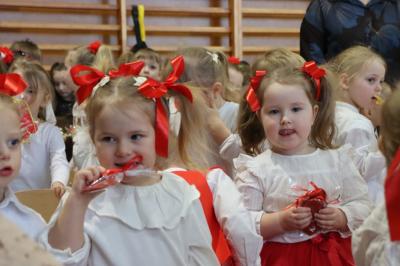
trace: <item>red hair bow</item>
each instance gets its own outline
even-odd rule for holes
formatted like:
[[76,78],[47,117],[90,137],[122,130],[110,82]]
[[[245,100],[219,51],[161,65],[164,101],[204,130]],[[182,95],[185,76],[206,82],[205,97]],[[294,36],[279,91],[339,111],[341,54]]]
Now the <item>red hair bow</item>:
[[254,76],[251,78],[249,86],[246,93],[246,101],[247,101],[252,112],[257,112],[261,107],[261,106],[256,94],[256,90],[258,89],[263,78],[267,73],[267,71],[263,70],[257,70]]
[[96,41],[95,41],[89,44],[87,47],[92,54],[97,54],[97,52],[102,43],[98,40]]
[[14,58],[14,54],[13,53],[9,48],[5,47],[0,47],[0,58],[5,64],[9,64],[13,62]]
[[[108,80],[104,78],[104,84],[99,84],[103,78],[107,77],[104,73],[98,70],[88,66],[80,65],[73,66],[70,71],[71,76],[75,84],[79,86],[77,93],[76,91],[77,101],[79,105],[94,93],[94,89],[96,85],[103,86]],[[141,61],[136,61],[129,63],[125,64],[121,64],[117,70],[109,70],[109,78],[118,78],[118,77],[134,75],[135,76],[139,74],[145,63]],[[85,74],[81,73],[85,71]]]
[[387,215],[389,230],[390,237],[392,241],[400,241],[400,147],[396,153],[389,167],[387,172],[387,176],[385,182],[385,196]]
[[320,100],[321,88],[321,78],[325,76],[326,73],[324,69],[318,67],[315,61],[307,61],[309,62],[305,62],[302,68],[302,71],[312,78],[314,80],[316,88],[316,93],[315,98],[318,102]]
[[175,83],[183,72],[184,68],[184,61],[183,56],[179,56],[170,61],[173,69],[164,82],[159,82],[153,79],[149,78],[137,89],[144,97],[155,100],[156,106],[156,123],[155,127],[156,141],[156,150],[157,154],[163,157],[168,157],[168,142],[169,124],[167,115],[164,107],[160,98],[165,95],[169,89],[173,90],[180,93],[186,97],[189,101],[193,101],[192,95],[190,91],[186,86],[179,84],[175,84]]
[[232,64],[236,65],[240,64],[240,59],[236,57],[232,56],[231,55],[228,59],[228,62]]
[[13,73],[8,73],[6,74],[0,74],[0,93],[5,94],[11,96],[15,96],[20,94],[25,91],[25,90],[28,86],[27,84],[19,74]]

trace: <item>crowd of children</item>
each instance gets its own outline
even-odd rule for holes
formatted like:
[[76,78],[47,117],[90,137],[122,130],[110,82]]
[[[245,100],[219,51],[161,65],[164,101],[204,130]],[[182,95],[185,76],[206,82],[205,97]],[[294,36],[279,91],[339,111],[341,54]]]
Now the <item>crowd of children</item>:
[[[17,41],[9,48],[0,46],[0,214],[11,221],[64,265],[299,265],[396,265],[400,263],[399,207],[400,159],[400,92],[384,84],[386,62],[371,49],[361,46],[350,47],[321,67],[282,47],[268,51],[251,65],[243,60],[201,47],[181,48],[167,59],[148,47],[127,52],[116,59],[108,46],[97,41],[68,51],[64,62],[55,63],[48,72],[42,67],[40,50],[32,41]],[[39,214],[17,201],[16,191],[50,188],[61,201],[47,225]]]

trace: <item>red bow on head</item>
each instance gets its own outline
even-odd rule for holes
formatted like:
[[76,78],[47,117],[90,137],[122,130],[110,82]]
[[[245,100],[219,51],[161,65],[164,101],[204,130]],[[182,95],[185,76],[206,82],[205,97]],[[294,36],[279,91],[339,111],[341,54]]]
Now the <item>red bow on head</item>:
[[314,80],[316,88],[316,93],[315,98],[318,102],[320,100],[321,88],[321,78],[325,76],[326,73],[324,69],[318,67],[315,61],[307,61],[309,62],[305,62],[302,68],[302,71],[312,78]]
[[231,55],[228,59],[228,62],[232,64],[236,65],[240,64],[240,59],[236,57],[232,56]]
[[175,83],[183,72],[184,68],[184,61],[183,56],[179,56],[170,61],[173,69],[164,82],[159,82],[153,79],[149,78],[137,89],[145,98],[154,99],[156,104],[156,123],[155,127],[156,141],[156,150],[157,154],[163,157],[168,157],[168,142],[169,124],[167,115],[164,107],[161,101],[161,97],[165,95],[169,89],[173,90],[182,94],[190,101],[193,101],[192,95],[190,91],[186,86],[179,84],[175,84]]
[[263,78],[267,73],[267,71],[263,70],[257,70],[254,76],[251,78],[249,86],[246,93],[246,99],[249,105],[252,112],[257,112],[261,107],[261,106],[256,94],[256,90],[258,89]]
[[95,41],[91,43],[87,46],[88,50],[93,54],[97,54],[97,52],[99,48],[102,44],[98,39],[97,41]]
[[[102,79],[106,77],[104,73],[96,69],[92,68],[88,66],[80,65],[73,66],[70,71],[71,76],[75,84],[80,87],[76,93],[77,99],[78,104],[80,104],[94,93],[93,89],[94,89],[97,84],[101,86],[105,84],[98,84]],[[124,76],[135,76],[139,74],[145,63],[141,61],[136,61],[129,63],[125,64],[121,64],[117,70],[109,70],[109,78],[116,78]]]
[[13,62],[14,58],[14,54],[13,53],[9,48],[5,47],[0,47],[0,58],[5,64],[9,64]]
[[385,196],[387,215],[390,237],[392,241],[400,241],[400,147],[396,153],[387,171],[387,176],[385,182]]
[[0,74],[0,93],[2,93],[11,96],[15,96],[20,94],[25,91],[25,90],[28,86],[27,84],[19,74],[13,73],[8,73],[6,74]]

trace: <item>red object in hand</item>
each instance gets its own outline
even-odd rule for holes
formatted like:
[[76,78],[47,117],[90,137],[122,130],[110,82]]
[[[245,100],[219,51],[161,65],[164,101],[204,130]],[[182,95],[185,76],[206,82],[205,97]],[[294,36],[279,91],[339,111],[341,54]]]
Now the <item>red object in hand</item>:
[[94,192],[105,189],[106,188],[121,182],[125,175],[124,171],[132,170],[138,167],[138,166],[142,161],[143,160],[142,156],[138,155],[137,155],[125,164],[122,168],[118,168],[108,169],[102,173],[101,177],[89,183],[84,187],[82,188],[82,192]]
[[314,188],[313,190],[309,191],[308,191],[302,196],[297,199],[296,200],[296,207],[309,207],[311,210],[312,216],[312,220],[310,224],[307,228],[303,229],[304,232],[309,235],[313,235],[314,234],[320,230],[319,226],[316,223],[314,219],[314,215],[319,212],[319,211],[327,206],[326,195],[326,191],[321,188],[320,188],[314,184],[316,183],[310,182],[310,183]]
[[22,110],[21,111],[22,113],[20,121],[20,127],[23,131],[22,134],[23,134],[22,138],[25,142],[30,136],[38,131],[38,127],[37,123],[34,122],[28,107],[25,103],[22,103],[21,106]]

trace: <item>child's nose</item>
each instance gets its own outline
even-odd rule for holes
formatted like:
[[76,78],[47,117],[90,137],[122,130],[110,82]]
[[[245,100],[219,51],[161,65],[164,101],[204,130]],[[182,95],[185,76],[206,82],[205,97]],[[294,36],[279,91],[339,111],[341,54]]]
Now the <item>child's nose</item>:
[[10,159],[10,153],[8,148],[4,146],[7,146],[5,145],[0,145],[0,160],[2,161],[6,161]]
[[291,122],[291,120],[287,113],[283,113],[281,119],[281,124],[283,125],[287,124]]
[[120,157],[124,157],[128,156],[132,153],[132,149],[128,143],[120,142],[117,147],[116,156]]

